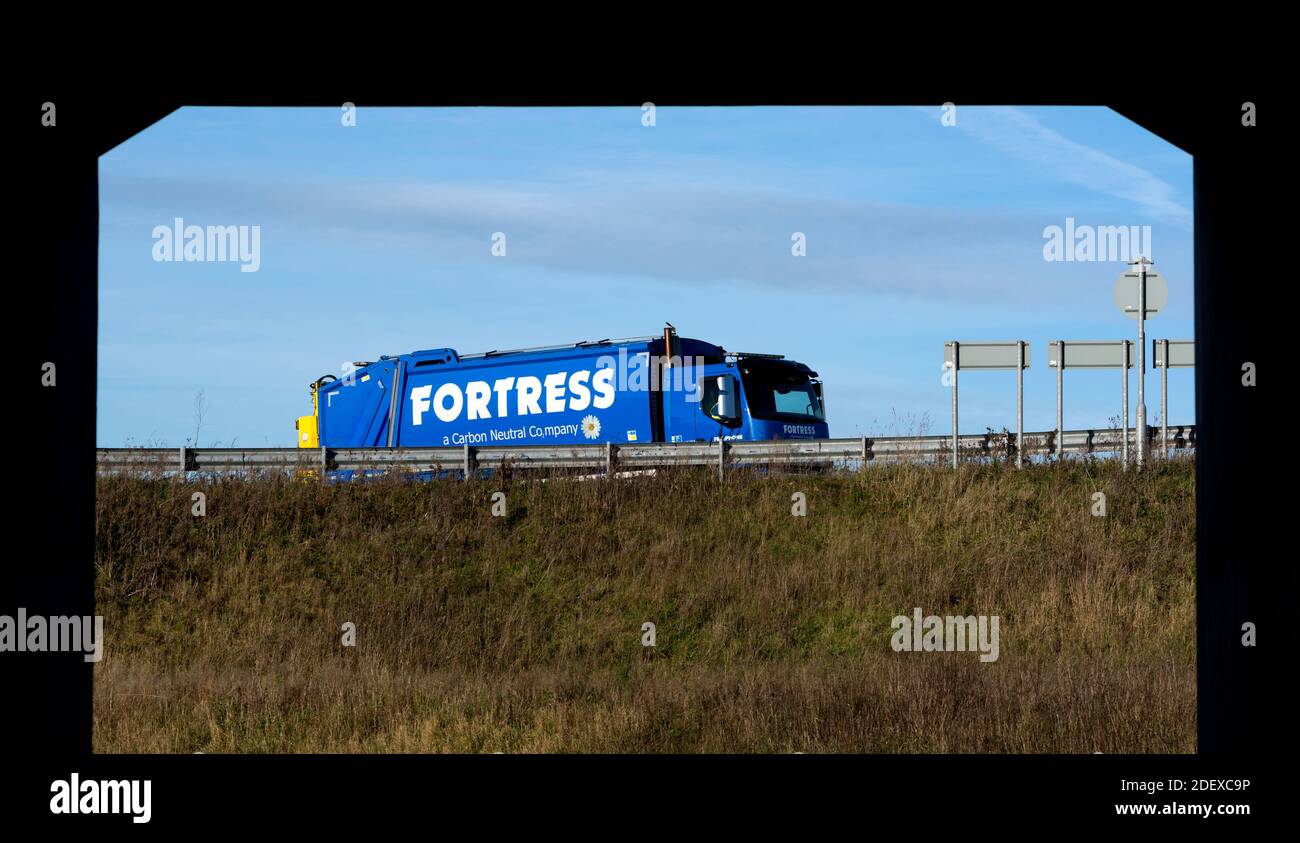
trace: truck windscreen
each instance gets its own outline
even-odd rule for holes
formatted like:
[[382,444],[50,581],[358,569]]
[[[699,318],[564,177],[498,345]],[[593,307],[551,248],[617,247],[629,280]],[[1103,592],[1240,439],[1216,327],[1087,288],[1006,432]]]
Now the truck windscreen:
[[744,362],[740,369],[750,413],[753,417],[761,419],[806,421],[811,420],[824,421],[824,411],[820,397],[807,372],[788,363],[778,361]]

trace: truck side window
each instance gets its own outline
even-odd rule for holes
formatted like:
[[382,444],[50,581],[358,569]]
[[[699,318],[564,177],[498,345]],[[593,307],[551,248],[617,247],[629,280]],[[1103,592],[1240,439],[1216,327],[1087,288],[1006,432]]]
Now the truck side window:
[[[700,406],[705,415],[718,422],[729,427],[737,427],[740,423],[739,413],[729,419],[720,415],[719,408],[721,391],[719,387],[717,377],[705,377],[701,387],[701,393]],[[731,394],[738,399],[739,391],[734,376],[725,376],[731,380]]]

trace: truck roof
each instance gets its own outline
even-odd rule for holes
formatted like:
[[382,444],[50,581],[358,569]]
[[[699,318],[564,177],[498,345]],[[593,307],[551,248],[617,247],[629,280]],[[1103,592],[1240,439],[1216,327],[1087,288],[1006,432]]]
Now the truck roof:
[[[649,335],[648,336],[580,341],[573,343],[527,347],[512,349],[495,349],[483,352],[460,354],[453,348],[436,348],[419,350],[403,355],[384,355],[381,360],[399,359],[425,362],[458,363],[464,361],[479,361],[516,356],[551,354],[562,356],[567,352],[579,353],[596,349],[648,351],[662,353],[663,335]],[[720,360],[726,353],[722,347],[703,341],[685,337],[678,337],[675,342],[677,355],[682,356],[698,356]]]
[[607,346],[637,345],[662,338],[655,335],[642,336],[616,339],[607,339],[588,341],[580,341],[575,343],[528,347],[514,349],[496,350],[460,355],[460,359],[468,359],[540,352]]

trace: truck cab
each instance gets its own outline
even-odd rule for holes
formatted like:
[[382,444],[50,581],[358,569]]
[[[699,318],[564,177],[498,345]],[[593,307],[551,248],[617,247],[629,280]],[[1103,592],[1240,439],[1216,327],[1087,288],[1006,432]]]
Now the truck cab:
[[785,360],[780,355],[728,354],[725,363],[705,364],[698,400],[692,404],[668,398],[665,442],[828,438],[821,382],[816,372],[801,363]]

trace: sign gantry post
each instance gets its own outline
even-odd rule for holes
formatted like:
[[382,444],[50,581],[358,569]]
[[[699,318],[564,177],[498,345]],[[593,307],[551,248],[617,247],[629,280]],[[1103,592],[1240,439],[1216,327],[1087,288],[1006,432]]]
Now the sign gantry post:
[[1146,363],[1145,354],[1145,328],[1147,301],[1147,261],[1141,257],[1138,262],[1140,279],[1138,297],[1139,309],[1137,318],[1138,324],[1139,368],[1137,404],[1137,428],[1139,432],[1137,447],[1137,466],[1140,471],[1145,463],[1147,423],[1144,392],[1145,370]]
[[1022,468],[1023,412],[1023,373],[1026,363],[1026,342],[1017,340],[1018,348],[1017,373],[1017,426],[1015,446],[1016,450],[1016,468]]
[[989,342],[968,342],[950,341],[945,344],[944,369],[951,369],[952,383],[952,467],[957,468],[959,452],[958,374],[961,369],[1017,369],[1017,433],[1015,445],[1017,457],[1017,466],[1021,466],[1021,436],[1023,432],[1023,370],[1030,367],[1030,352],[1029,343],[1025,341]]
[[1167,392],[1167,375],[1169,367],[1193,367],[1195,362],[1195,345],[1193,340],[1177,340],[1161,339],[1153,341],[1153,365],[1161,370],[1161,438],[1160,443],[1162,459],[1169,460]]
[[951,404],[952,426],[952,468],[957,469],[959,448],[958,373],[959,344],[956,340],[951,343],[952,357],[948,364],[951,368],[952,380]]
[[1119,368],[1122,373],[1123,431],[1121,437],[1122,458],[1127,466],[1127,441],[1128,437],[1127,398],[1128,369],[1133,366],[1131,350],[1132,342],[1127,340],[1059,340],[1049,343],[1048,365],[1057,369],[1057,421],[1058,459],[1063,453],[1063,375],[1066,368],[1102,369],[1109,368]]
[[1129,370],[1132,366],[1131,341],[1124,339],[1123,344],[1124,359],[1127,365],[1121,367],[1122,379],[1122,416],[1121,449],[1122,469],[1126,472],[1129,462],[1129,446],[1130,438],[1129,415],[1129,395],[1128,391],[1129,379]]
[[[1063,442],[1063,375],[1065,366],[1063,360],[1064,345],[1063,341],[1058,340],[1056,344],[1057,360],[1056,394],[1057,402],[1056,425],[1056,457],[1058,462],[1064,459]],[[1049,367],[1051,364],[1050,355],[1052,350],[1049,347]]]
[[1114,292],[1116,306],[1128,316],[1138,321],[1138,376],[1137,421],[1138,436],[1137,447],[1137,464],[1140,469],[1143,465],[1146,448],[1146,420],[1144,386],[1146,359],[1145,322],[1148,317],[1158,313],[1168,302],[1168,288],[1164,278],[1153,270],[1147,269],[1153,262],[1144,255],[1130,262],[1129,268],[1117,279]]

